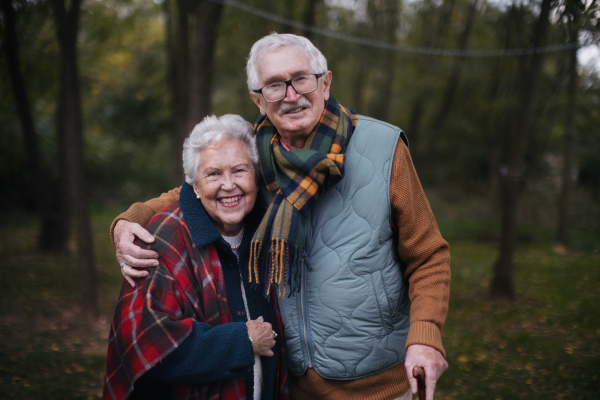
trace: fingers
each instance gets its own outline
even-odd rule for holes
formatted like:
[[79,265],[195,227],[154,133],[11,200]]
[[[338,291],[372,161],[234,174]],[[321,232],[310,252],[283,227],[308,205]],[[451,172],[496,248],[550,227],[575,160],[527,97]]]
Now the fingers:
[[143,249],[133,243],[136,236],[146,242],[153,242],[154,238],[150,233],[138,224],[129,222],[121,219],[115,226],[114,233],[115,241],[117,252],[117,259],[121,265],[124,263],[137,268],[142,268],[158,266],[158,255],[155,251]]
[[248,332],[253,348],[255,354],[263,356],[273,356],[274,352],[270,349],[276,345],[275,337],[278,335],[272,330],[272,325],[264,321],[263,317],[259,317],[255,320],[247,321],[246,325],[248,329]]
[[126,257],[130,257],[134,259],[152,259],[153,263],[158,257],[158,255],[155,251],[151,250],[144,249],[140,247],[133,243],[134,238],[132,237],[128,239],[124,237],[117,243],[117,252]]
[[[121,261],[136,268],[142,268],[155,267],[159,265],[158,260],[154,256],[158,254],[149,250],[142,250],[150,252],[150,253],[141,258],[132,256],[128,254],[121,255]],[[152,257],[153,258],[148,258],[148,255]]]
[[136,223],[131,223],[132,225],[131,230],[132,234],[136,236],[146,243],[152,243],[156,240],[155,239],[147,230],[140,225]]
[[436,380],[434,379],[427,379],[426,377],[426,400],[434,400],[434,395],[436,384]]
[[124,236],[132,239],[134,235],[147,243],[154,243],[154,237],[145,229],[140,225],[136,223],[130,222],[126,220],[119,220],[116,224],[113,231],[115,242],[119,242],[122,238]]
[[130,277],[124,274],[123,275],[125,279],[130,285],[133,288],[135,288],[135,281]]
[[132,278],[140,278],[148,276],[148,272],[146,271],[140,271],[133,268],[125,263],[121,263],[121,271],[123,275],[126,280],[131,286],[131,287],[135,287],[135,282]]
[[448,367],[448,364],[441,353],[437,350],[428,346],[415,344],[408,347],[405,365],[412,393],[416,393],[418,390],[417,380],[413,378],[412,369],[415,366],[423,367],[425,372],[426,388],[426,400],[433,400],[436,383],[439,378]]
[[411,393],[416,394],[418,390],[418,383],[412,372],[414,365],[414,364],[409,365],[409,362],[408,357],[405,361],[405,367],[410,386],[411,392]]
[[121,264],[121,269],[123,274],[127,279],[128,277],[135,278],[142,278],[148,276],[148,271],[142,270],[138,270],[125,263]]
[[426,400],[426,394],[425,387],[426,389],[425,378],[425,373],[423,368],[419,366],[415,366],[412,368],[412,372],[411,374],[414,378],[416,382],[417,390],[419,393],[419,400]]

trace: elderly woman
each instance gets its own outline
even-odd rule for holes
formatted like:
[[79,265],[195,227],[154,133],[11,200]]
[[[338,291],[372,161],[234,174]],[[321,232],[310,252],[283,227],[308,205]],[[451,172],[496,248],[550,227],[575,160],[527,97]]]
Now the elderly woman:
[[262,287],[248,283],[248,263],[250,241],[263,215],[254,209],[257,194],[258,157],[251,124],[236,115],[225,115],[221,117],[209,116],[196,126],[184,144],[183,163],[186,180],[180,191],[180,199],[166,207],[151,220],[147,227],[156,240],[149,247],[159,253],[159,267],[149,269],[149,274],[134,287],[124,282],[113,320],[109,341],[104,392],[104,399],[281,399],[287,397],[285,362],[280,359],[279,343],[280,321],[272,300],[264,297]]

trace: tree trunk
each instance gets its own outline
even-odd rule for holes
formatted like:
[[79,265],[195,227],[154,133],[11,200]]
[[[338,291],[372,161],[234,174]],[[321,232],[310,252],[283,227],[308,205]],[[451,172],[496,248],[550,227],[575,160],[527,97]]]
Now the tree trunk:
[[70,9],[66,9],[64,0],[54,0],[53,5],[61,54],[60,93],[59,120],[63,121],[65,141],[67,145],[65,152],[69,173],[68,182],[70,197],[75,223],[78,263],[80,274],[81,304],[83,315],[94,317],[98,316],[95,275],[95,262],[93,254],[93,246],[86,194],[86,183],[84,175],[83,144],[83,129],[77,61],[77,37],[80,7],[80,0],[72,0]]
[[[488,144],[486,149],[488,172],[488,189],[491,193],[499,189],[499,168],[501,160],[501,156],[500,145],[503,134],[507,129],[507,108],[498,104],[506,103],[505,99],[511,96],[510,90],[505,89],[504,82],[510,79],[510,73],[506,73],[510,66],[510,61],[502,60],[493,63],[491,77],[488,81],[487,99],[489,99],[481,116],[481,126]],[[518,14],[514,3],[509,10],[501,45],[504,50],[511,48],[513,45],[511,38],[511,26],[514,24]]]
[[[564,162],[562,174],[562,184],[559,208],[557,232],[556,246],[559,251],[567,251],[569,243],[570,211],[571,200],[574,184],[572,176],[575,161],[576,125],[575,117],[576,115],[578,82],[577,61],[577,48],[574,48],[569,51],[569,72],[568,95],[564,150]],[[571,31],[570,41],[575,43],[578,39],[579,31],[576,27],[577,21],[577,15],[576,13]]]
[[[440,105],[433,119],[433,122],[428,129],[428,144],[422,161],[420,174],[426,176],[436,154],[439,141],[447,118],[451,110],[459,84],[462,73],[462,67],[465,57],[460,56],[455,58],[455,61],[447,81]],[[461,51],[466,49],[478,6],[478,0],[471,0],[463,30],[458,39],[458,47]]]
[[36,211],[40,220],[40,230],[38,240],[38,249],[45,251],[56,251],[60,252],[66,250],[68,229],[59,225],[68,226],[68,218],[61,218],[60,213],[51,200],[53,197],[50,190],[50,177],[42,168],[42,156],[39,148],[29,101],[21,72],[15,21],[15,12],[11,0],[1,0],[1,4],[5,17],[5,38],[4,42],[6,51],[7,65],[16,102],[17,112],[23,131],[25,150],[30,177],[31,197],[35,199]]
[[[294,20],[295,0],[286,0],[284,3],[284,18],[292,21]],[[282,23],[281,25],[280,32],[283,33],[287,33],[294,34],[295,32],[294,27],[290,26],[286,24]]]
[[353,83],[351,101],[350,107],[355,110],[363,109],[364,101],[364,93],[366,85],[366,72],[367,68],[366,63],[366,58],[361,51],[355,54],[355,75],[353,78]]
[[[389,116],[390,104],[392,99],[396,52],[387,50],[384,54],[383,58],[384,62],[382,68],[383,72],[380,83],[375,87],[379,87],[378,95],[374,104],[374,108],[371,113],[374,118],[389,122]],[[396,32],[399,26],[399,15],[398,2],[395,0],[387,0],[382,2],[382,9],[377,10],[373,10],[374,15],[373,19],[379,19],[381,23],[375,23],[373,27],[375,32],[383,32],[388,43],[397,43]]]
[[[421,72],[421,84],[417,85],[418,89],[415,94],[409,124],[408,134],[411,145],[413,161],[415,164],[417,171],[421,172],[421,166],[426,162],[424,154],[423,144],[427,142],[423,136],[422,121],[425,111],[425,107],[426,99],[430,97],[431,87],[425,82],[432,76],[437,76],[437,72],[434,71],[435,63],[430,62],[430,58],[420,57],[417,62],[417,70]],[[444,0],[442,5],[432,12],[427,23],[428,26],[435,27],[438,29],[426,29],[423,39],[422,47],[432,47],[441,46],[442,38],[446,37],[450,25],[452,12],[455,0]]]
[[167,0],[164,4],[168,17],[166,26],[167,32],[167,50],[169,66],[169,75],[172,103],[173,170],[173,185],[180,185],[183,177],[182,156],[183,141],[188,135],[189,91],[189,67],[188,14],[185,0]]
[[[307,4],[304,15],[304,21],[303,21],[306,26],[314,26],[316,19],[316,13],[317,5],[319,0],[307,0]],[[312,32],[306,28],[303,32],[303,36],[310,40],[312,37]]]
[[420,171],[420,167],[422,159],[419,155],[418,148],[421,141],[421,124],[424,112],[424,102],[425,94],[423,93],[414,100],[410,117],[408,127],[407,134],[410,139],[412,157],[417,171]]
[[[531,56],[530,64],[526,62],[525,55],[520,63],[519,80],[519,101],[512,113],[511,128],[505,137],[506,142],[503,160],[505,164],[502,169],[500,188],[502,230],[499,251],[499,257],[494,267],[494,273],[490,288],[490,297],[496,299],[514,299],[513,271],[514,253],[517,229],[517,216],[519,195],[522,191],[525,168],[525,153],[527,140],[532,127],[534,106],[539,89],[541,73],[543,62],[543,54],[537,53]],[[534,29],[532,47],[540,47],[545,45],[549,29],[549,16],[551,8],[552,0],[543,0],[540,13]]]
[[[195,29],[194,42],[191,60],[190,97],[187,127],[187,133],[206,116],[211,113],[211,100],[213,73],[214,57],[214,50],[217,37],[217,30],[223,6],[209,1],[202,1],[196,6],[195,13]],[[178,147],[180,155],[183,147],[183,140]]]

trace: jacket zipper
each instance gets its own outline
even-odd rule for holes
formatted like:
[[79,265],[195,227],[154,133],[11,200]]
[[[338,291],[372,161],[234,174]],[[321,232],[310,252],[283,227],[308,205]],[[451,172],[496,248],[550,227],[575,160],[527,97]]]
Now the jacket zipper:
[[[303,328],[304,344],[305,344],[308,361],[308,367],[312,368],[310,352],[310,349],[308,345],[307,334],[307,326],[308,322],[306,317],[305,310],[304,295],[306,278],[304,273],[303,275],[303,280],[302,285],[300,289],[300,293],[301,311],[303,323]],[[306,264],[308,269],[312,270],[305,250],[302,250],[302,261]]]

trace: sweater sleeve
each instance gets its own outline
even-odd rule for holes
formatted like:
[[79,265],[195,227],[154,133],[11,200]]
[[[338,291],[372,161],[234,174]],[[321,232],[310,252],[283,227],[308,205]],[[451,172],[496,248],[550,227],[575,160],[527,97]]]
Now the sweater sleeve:
[[397,250],[402,261],[406,264],[405,277],[409,283],[409,297],[411,302],[410,319],[410,327],[406,345],[421,344],[435,348],[446,356],[442,343],[441,334],[448,310],[450,287],[450,256],[448,244],[442,237],[413,165],[407,146],[399,139],[395,152],[392,167],[390,185],[390,199],[392,211],[392,228],[397,236]]
[[203,385],[211,382],[236,378],[247,372],[254,364],[254,355],[252,345],[249,339],[246,325],[242,322],[233,322],[213,327],[194,320],[192,333],[182,342],[180,346],[159,363],[144,374],[143,379],[147,381],[168,385],[190,384]]
[[158,197],[147,201],[143,203],[137,202],[130,206],[128,210],[117,216],[110,226],[110,235],[113,245],[115,245],[114,234],[114,228],[118,221],[123,220],[140,224],[142,226],[146,226],[155,214],[163,208],[175,201],[179,200],[180,186],[162,194]]

